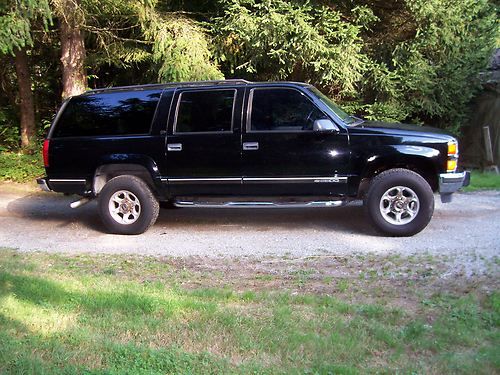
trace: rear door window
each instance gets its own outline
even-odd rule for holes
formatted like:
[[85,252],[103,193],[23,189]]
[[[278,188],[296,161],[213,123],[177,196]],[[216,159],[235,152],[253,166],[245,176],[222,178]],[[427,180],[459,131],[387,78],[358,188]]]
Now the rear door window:
[[154,114],[161,95],[162,90],[146,90],[144,91],[113,92],[78,96],[70,99],[59,119],[54,130],[53,137],[63,137],[136,135],[149,134]]
[[236,90],[232,89],[220,90],[185,91],[180,94],[177,108],[176,121],[174,128],[174,133],[193,133],[216,132],[230,132],[232,129],[234,106]]

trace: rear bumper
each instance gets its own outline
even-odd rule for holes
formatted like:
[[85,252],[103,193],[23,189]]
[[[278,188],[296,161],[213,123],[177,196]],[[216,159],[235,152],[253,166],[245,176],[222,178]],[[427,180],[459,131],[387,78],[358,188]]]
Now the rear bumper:
[[439,175],[439,192],[441,195],[441,199],[443,203],[451,202],[451,194],[457,191],[461,188],[470,185],[470,172],[464,171],[465,172],[451,173],[444,173]]
[[48,192],[52,191],[49,187],[47,183],[47,179],[45,178],[39,178],[36,180],[39,188],[41,188],[41,190]]

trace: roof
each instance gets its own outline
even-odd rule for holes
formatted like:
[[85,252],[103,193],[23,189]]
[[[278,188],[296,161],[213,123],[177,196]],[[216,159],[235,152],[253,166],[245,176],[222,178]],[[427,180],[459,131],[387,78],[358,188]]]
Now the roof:
[[150,90],[161,90],[170,88],[187,87],[207,87],[231,85],[229,86],[239,85],[256,84],[254,85],[267,84],[275,85],[278,84],[291,84],[304,86],[308,84],[297,82],[286,81],[270,82],[254,82],[241,79],[227,79],[223,80],[198,81],[184,82],[176,82],[168,83],[150,84],[126,86],[122,86],[96,89],[90,90],[81,95],[90,95],[100,93],[120,91]]

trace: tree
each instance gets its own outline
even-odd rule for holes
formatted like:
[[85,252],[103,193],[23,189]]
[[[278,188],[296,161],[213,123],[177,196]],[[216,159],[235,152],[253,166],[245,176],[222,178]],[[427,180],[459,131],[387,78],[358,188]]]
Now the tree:
[[213,62],[208,39],[202,27],[194,20],[181,14],[164,9],[156,0],[130,1],[109,0],[105,1],[85,0],[52,0],[60,24],[61,44],[61,58],[63,69],[63,97],[79,94],[87,88],[87,77],[84,69],[86,57],[95,64],[94,70],[98,70],[101,64],[118,66],[123,68],[135,63],[149,62],[156,72],[156,80],[169,81],[196,80],[222,78],[222,74]]
[[363,25],[357,22],[350,22],[337,10],[324,6],[314,6],[307,3],[298,3],[282,0],[267,1],[263,2],[228,0],[223,16],[215,18],[213,30],[216,40],[219,60],[231,75],[243,75],[260,79],[280,80],[287,79],[311,82],[324,88],[330,93],[340,98],[344,96],[354,94],[356,85],[361,79],[367,63],[365,56],[361,52],[363,45],[360,35]]
[[21,147],[25,148],[29,147],[36,133],[36,129],[33,94],[31,87],[31,79],[27,53],[25,48],[20,48],[15,51],[15,66],[18,83],[19,96],[20,128]]
[[47,0],[17,0],[4,2],[1,10],[0,23],[0,53],[14,55],[15,66],[16,70],[19,93],[20,130],[21,146],[26,149],[30,146],[36,131],[32,89],[31,88],[31,80],[27,47],[32,45],[31,28],[33,22],[37,20],[42,20],[46,28],[47,22],[51,19],[51,14]]
[[105,4],[88,0],[84,0],[83,5],[87,15],[93,15],[87,18],[86,29],[96,45],[88,58],[98,65],[105,65],[129,69],[135,64],[141,64],[142,70],[141,77],[158,81],[181,81],[223,78],[222,74],[214,62],[210,38],[200,23],[185,13],[156,0],[126,1],[108,0]]
[[485,66],[499,34],[495,7],[487,0],[405,0],[390,2],[382,0],[301,1],[279,0],[222,0],[224,13],[214,19],[212,31],[216,41],[216,53],[224,72],[230,76],[243,76],[260,79],[288,79],[306,81],[321,87],[350,109],[370,119],[427,123],[457,132],[467,117],[467,104],[477,90],[477,75]]
[[370,5],[378,19],[372,33],[366,35],[366,52],[370,59],[371,66],[366,75],[363,90],[364,107],[367,117],[390,120],[403,120],[429,123],[458,133],[467,118],[467,105],[479,87],[478,73],[485,68],[495,45],[495,39],[498,34],[495,8],[488,0],[408,0],[388,5],[372,0]]
[[81,28],[85,21],[85,15],[81,7],[79,0],[53,0],[54,7],[59,20],[60,28],[61,53],[62,73],[62,99],[83,93],[87,87],[87,76],[85,70],[85,48],[83,32]]

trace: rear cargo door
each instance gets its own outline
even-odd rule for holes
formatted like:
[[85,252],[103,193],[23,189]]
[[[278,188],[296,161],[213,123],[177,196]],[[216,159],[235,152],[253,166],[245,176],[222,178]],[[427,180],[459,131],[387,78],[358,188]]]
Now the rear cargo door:
[[219,195],[238,194],[240,190],[242,181],[241,166],[241,109],[244,92],[244,87],[218,87],[216,88],[192,88],[178,89],[174,96],[174,100],[169,117],[166,146],[167,172],[165,179],[168,183],[171,195],[176,196],[203,195]]

